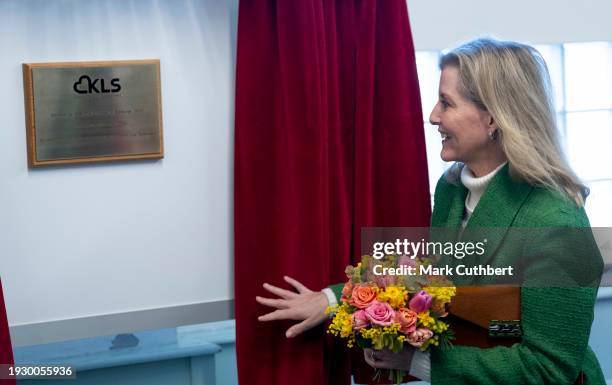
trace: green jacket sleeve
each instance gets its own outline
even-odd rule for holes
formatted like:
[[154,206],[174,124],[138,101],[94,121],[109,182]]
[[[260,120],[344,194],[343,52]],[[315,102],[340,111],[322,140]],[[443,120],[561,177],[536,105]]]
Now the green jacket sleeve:
[[329,286],[329,287],[334,293],[335,296],[338,303],[340,303],[340,299],[342,295],[342,290],[344,286],[344,283],[339,283]]

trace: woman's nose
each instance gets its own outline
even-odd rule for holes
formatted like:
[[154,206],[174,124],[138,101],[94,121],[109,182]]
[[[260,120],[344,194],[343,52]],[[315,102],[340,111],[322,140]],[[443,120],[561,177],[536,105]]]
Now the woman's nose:
[[440,124],[440,120],[438,112],[438,103],[436,103],[436,104],[432,110],[429,117],[429,122],[433,125],[438,125]]

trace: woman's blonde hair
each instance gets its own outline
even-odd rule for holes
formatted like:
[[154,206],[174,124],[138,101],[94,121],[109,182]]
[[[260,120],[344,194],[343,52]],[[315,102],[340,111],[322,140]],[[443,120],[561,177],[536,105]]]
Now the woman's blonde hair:
[[440,70],[449,65],[457,67],[459,72],[460,93],[481,109],[489,112],[498,126],[496,137],[509,161],[510,172],[513,177],[534,185],[544,186],[558,191],[575,201],[579,205],[583,205],[588,191],[568,165],[561,147],[552,95],[552,86],[545,61],[536,49],[524,44],[487,38],[481,38],[466,43],[441,56],[440,61]]

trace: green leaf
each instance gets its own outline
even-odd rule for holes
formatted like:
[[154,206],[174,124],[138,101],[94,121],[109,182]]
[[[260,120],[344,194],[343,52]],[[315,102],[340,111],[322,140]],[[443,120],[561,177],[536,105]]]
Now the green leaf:
[[454,333],[452,330],[449,329],[439,334],[439,347],[442,349],[449,349],[453,347],[452,340],[456,339],[455,338]]

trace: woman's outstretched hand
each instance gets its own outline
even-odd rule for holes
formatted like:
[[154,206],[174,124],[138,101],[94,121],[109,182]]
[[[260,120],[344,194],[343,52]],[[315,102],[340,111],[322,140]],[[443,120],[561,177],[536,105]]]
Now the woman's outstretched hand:
[[277,309],[258,318],[259,321],[294,320],[300,321],[289,328],[285,333],[287,338],[292,338],[324,322],[327,317],[325,310],[328,305],[328,299],[324,292],[313,292],[295,279],[285,276],[284,280],[296,289],[297,292],[283,289],[264,282],[263,286],[265,290],[281,298],[267,298],[256,296],[256,301],[263,305]]
[[374,368],[387,369],[400,369],[409,372],[415,350],[413,347],[405,347],[401,352],[395,353],[388,349],[380,350],[376,350],[369,348],[364,349],[364,358],[367,363]]

